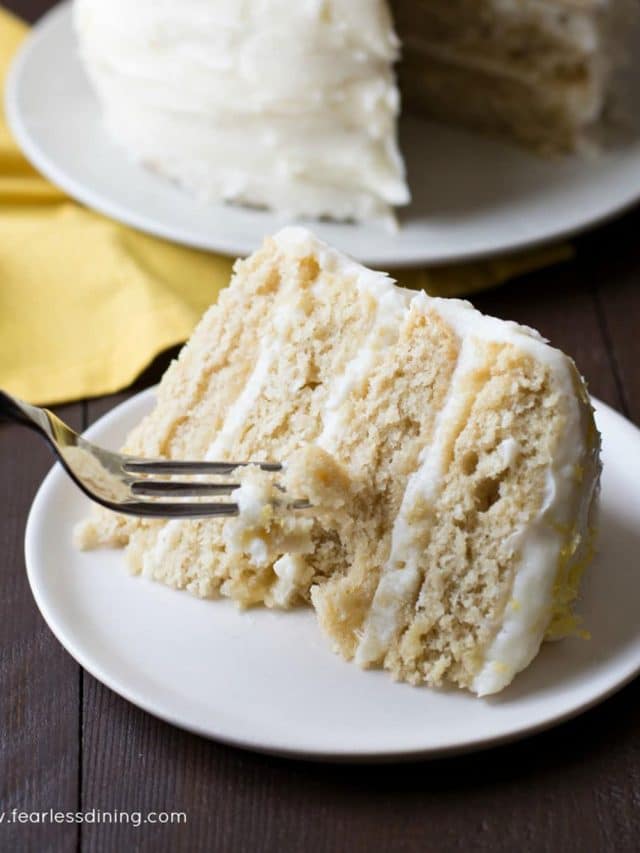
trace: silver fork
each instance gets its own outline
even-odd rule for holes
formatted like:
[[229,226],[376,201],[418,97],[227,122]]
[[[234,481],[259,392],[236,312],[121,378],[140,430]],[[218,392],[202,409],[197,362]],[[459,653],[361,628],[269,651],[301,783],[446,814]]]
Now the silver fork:
[[[234,462],[157,460],[135,457],[112,452],[91,443],[78,434],[49,410],[30,405],[0,390],[0,420],[7,420],[33,429],[46,440],[71,478],[90,499],[114,511],[130,515],[169,518],[189,518],[238,515],[238,505],[233,502],[206,502],[199,500],[204,497],[228,495],[239,487],[239,483],[218,483],[159,479],[171,475],[229,475],[239,467],[255,464],[265,471],[280,472],[283,464],[270,462]],[[284,500],[285,506],[293,510],[309,508],[309,502],[302,500]],[[196,498],[191,501],[175,501],[174,498]]]

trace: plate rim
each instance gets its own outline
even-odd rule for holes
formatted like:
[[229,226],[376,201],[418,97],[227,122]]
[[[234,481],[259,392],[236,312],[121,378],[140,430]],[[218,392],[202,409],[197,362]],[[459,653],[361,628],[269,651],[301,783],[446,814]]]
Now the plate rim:
[[[277,736],[270,740],[263,738],[239,737],[216,730],[215,723],[208,728],[184,722],[178,715],[157,706],[152,699],[145,698],[144,690],[139,690],[104,669],[69,636],[64,623],[57,620],[38,584],[35,536],[33,532],[40,514],[45,511],[49,491],[54,490],[57,478],[64,475],[59,463],[55,463],[46,475],[37,492],[30,508],[25,529],[25,560],[29,585],[39,611],[50,631],[74,660],[95,678],[114,692],[140,709],[178,728],[217,742],[255,752],[293,759],[335,763],[383,763],[403,761],[420,761],[472,753],[527,738],[561,724],[581,714],[604,701],[632,681],[640,672],[640,653],[633,664],[629,663],[623,668],[623,674],[609,681],[606,688],[568,708],[534,724],[513,725],[504,732],[493,736],[470,737],[444,746],[421,749],[343,750],[330,751],[320,748],[290,748]],[[102,427],[119,419],[127,408],[146,402],[146,397],[153,398],[157,385],[137,393],[112,408],[90,426],[83,434],[89,438]],[[640,444],[640,428],[610,406],[592,396],[595,406],[632,434]]]
[[[8,126],[25,156],[38,171],[73,199],[100,213],[147,234],[192,248],[232,256],[244,256],[255,248],[254,236],[243,242],[241,238],[223,237],[206,240],[195,237],[178,226],[167,226],[162,221],[141,213],[96,191],[64,170],[34,138],[22,115],[20,89],[23,72],[37,52],[40,40],[48,36],[50,28],[58,23],[58,19],[71,18],[71,0],[63,0],[44,14],[32,28],[14,56],[7,75],[5,89],[5,109]],[[377,256],[374,239],[372,249],[362,253],[349,252],[361,262],[374,267],[401,269],[423,266],[435,267],[450,264],[473,262],[497,256],[514,254],[530,249],[534,249],[573,237],[587,230],[603,225],[631,209],[640,202],[640,179],[636,186],[630,181],[626,193],[614,202],[590,213],[578,211],[564,228],[550,229],[533,237],[522,235],[500,240],[496,239],[492,245],[481,249],[432,252],[402,250],[403,254],[390,261],[389,252]],[[277,213],[264,212],[272,217],[271,230],[275,227],[273,220]],[[314,223],[304,220],[299,223],[314,228]],[[223,211],[226,205],[215,205]],[[640,152],[637,164],[640,171]]]

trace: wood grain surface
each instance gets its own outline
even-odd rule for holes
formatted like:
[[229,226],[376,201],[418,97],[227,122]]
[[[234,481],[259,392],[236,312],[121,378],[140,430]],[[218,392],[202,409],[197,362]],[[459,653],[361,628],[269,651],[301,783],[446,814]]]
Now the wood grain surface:
[[[515,744],[465,757],[416,764],[359,767],[322,765],[271,758],[221,746],[173,728],[130,705],[89,676],[58,645],[37,611],[27,585],[23,554],[24,529],[30,502],[52,460],[30,433],[0,425],[0,549],[3,585],[0,607],[0,808],[8,815],[0,826],[0,851],[231,851],[235,852],[348,851],[367,853],[403,851],[560,851],[636,851],[640,849],[640,681],[636,681],[597,708],[549,732]],[[640,210],[577,240],[574,261],[529,275],[474,299],[480,310],[535,326],[555,344],[574,356],[592,392],[640,424]],[[187,825],[10,824],[8,816],[14,808],[30,811],[61,810],[185,811]],[[157,380],[169,360],[166,354],[125,394],[59,408],[59,414],[77,427],[86,426],[121,400]],[[5,3],[29,21],[53,4],[44,0]]]

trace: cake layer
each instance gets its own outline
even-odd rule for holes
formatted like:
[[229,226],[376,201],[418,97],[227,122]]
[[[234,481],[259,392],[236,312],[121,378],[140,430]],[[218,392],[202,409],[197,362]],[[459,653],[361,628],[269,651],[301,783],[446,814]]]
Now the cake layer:
[[588,115],[593,116],[597,107],[588,88],[583,89],[578,100],[574,99],[574,86],[560,87],[550,90],[517,78],[463,67],[437,57],[421,54],[415,63],[409,57],[399,71],[406,100],[412,110],[434,119],[475,129],[517,141],[538,151],[551,154],[593,148],[597,129],[590,119],[586,123],[582,120]]
[[619,61],[620,57],[612,55],[612,41],[621,37],[620,9],[626,2],[603,3],[596,0],[580,4],[558,0],[448,0],[393,0],[392,6],[395,22],[402,39],[404,54],[423,45],[426,49],[447,52],[460,64],[483,68],[490,67],[506,75],[552,79],[575,71],[578,67],[593,63],[593,72],[601,72],[600,65]]
[[159,386],[157,407],[128,438],[126,452],[157,457],[290,461],[283,475],[287,496],[312,502],[310,513],[283,519],[274,514],[266,476],[250,469],[238,497],[241,519],[155,522],[118,519],[102,509],[80,531],[81,545],[126,544],[132,570],[202,596],[227,595],[243,606],[262,603],[283,608],[311,600],[334,649],[363,666],[383,664],[398,678],[433,685],[454,683],[482,694],[502,689],[532,659],[549,628],[557,635],[569,631],[577,573],[589,549],[590,515],[598,473],[598,442],[583,385],[571,361],[529,329],[484,317],[464,303],[399,289],[385,275],[366,270],[318,241],[305,229],[288,228],[267,241],[257,253],[236,265],[233,282],[209,311]]
[[292,4],[279,0],[256,3],[228,3],[221,0],[191,0],[179,3],[130,2],[126,0],[75,0],[74,13],[82,58],[103,104],[107,126],[113,136],[133,156],[184,185],[205,200],[221,199],[272,207],[291,217],[304,215],[364,219],[389,219],[391,207],[407,203],[409,196],[394,134],[399,101],[392,68],[398,48],[385,2],[353,0],[336,10],[331,4],[314,2]]

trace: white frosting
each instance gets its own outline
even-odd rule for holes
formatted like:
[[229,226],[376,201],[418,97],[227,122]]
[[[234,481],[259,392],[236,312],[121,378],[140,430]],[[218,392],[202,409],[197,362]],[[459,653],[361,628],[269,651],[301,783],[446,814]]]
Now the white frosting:
[[154,579],[156,566],[160,565],[178,548],[182,534],[184,522],[178,519],[172,519],[165,523],[158,534],[157,538],[152,549],[148,551],[144,551],[142,555],[142,565],[141,572],[143,576]]
[[477,367],[475,339],[467,336],[464,341],[445,402],[438,414],[434,429],[434,441],[423,449],[419,462],[419,466],[408,481],[400,510],[394,524],[390,555],[381,576],[355,657],[358,665],[366,665],[380,660],[389,648],[402,624],[401,610],[414,599],[421,578],[419,565],[421,554],[419,544],[420,532],[410,521],[411,510],[420,498],[433,503],[436,499],[446,469],[447,425],[456,421],[461,407],[466,407],[467,397],[460,393],[469,373]]
[[513,438],[510,437],[503,440],[497,447],[497,452],[504,464],[505,468],[511,467],[518,457],[522,449],[519,443]]
[[276,339],[262,349],[252,372],[242,391],[236,399],[226,416],[221,429],[206,451],[205,459],[209,461],[216,461],[224,458],[227,452],[245,423],[248,415],[255,404],[264,385],[272,365],[275,361],[281,346],[280,341]]
[[[537,653],[547,629],[553,603],[554,584],[557,578],[560,555],[567,542],[567,526],[573,523],[583,538],[581,552],[588,547],[589,514],[592,505],[593,489],[578,490],[576,484],[576,466],[583,465],[586,469],[584,473],[595,489],[599,467],[597,446],[587,453],[585,442],[587,411],[575,401],[571,407],[562,440],[557,449],[553,467],[548,471],[546,498],[537,516],[527,527],[515,532],[514,536],[520,545],[520,557],[511,595],[500,629],[485,653],[484,665],[476,677],[472,689],[480,696],[497,692],[510,683],[514,676],[531,662]],[[566,392],[575,394],[571,367],[567,360],[563,373],[567,383]]]
[[137,158],[175,179],[205,199],[235,201],[269,206],[290,217],[330,215],[335,218],[390,219],[392,206],[404,204],[410,199],[395,136],[399,99],[392,68],[398,48],[386,2],[382,0],[296,0],[261,0],[249,3],[218,0],[75,0],[74,15],[81,56],[104,106],[107,125],[114,138]]
[[356,286],[359,291],[366,291],[377,300],[375,315],[369,332],[357,354],[348,364],[346,369],[336,380],[328,397],[322,417],[323,429],[316,443],[325,450],[330,451],[346,417],[343,405],[354,391],[366,380],[385,349],[395,343],[403,320],[411,305],[398,288],[388,287],[388,280],[382,274],[374,280],[366,276],[357,278]]
[[[227,414],[221,428],[209,446],[205,454],[205,460],[214,461],[225,459],[244,424],[248,415],[258,399],[272,366],[275,362],[283,344],[283,339],[296,319],[296,311],[287,311],[284,305],[274,317],[274,328],[277,333],[270,341],[264,342],[252,371],[243,389],[234,402]],[[168,521],[161,530],[152,549],[144,554],[143,561],[143,575],[152,576],[154,565],[160,564],[177,547],[183,525],[182,521],[176,519]],[[262,564],[266,558],[259,541],[253,545],[252,557],[257,564]]]
[[285,608],[291,605],[300,593],[306,591],[313,575],[313,569],[306,561],[303,555],[297,553],[293,554],[288,553],[277,559],[273,566],[277,579],[270,593],[271,601],[275,606]]
[[[387,274],[369,269],[319,240],[305,228],[292,226],[281,230],[272,239],[288,254],[302,258],[311,255],[316,258],[321,269],[332,272],[342,277],[355,280],[355,286],[360,293],[367,293],[377,304],[369,332],[355,357],[349,361],[342,374],[336,377],[322,413],[323,428],[315,443],[330,452],[348,413],[344,406],[355,389],[365,381],[386,349],[396,341],[402,323],[413,302],[420,297],[419,293],[397,287]],[[320,279],[314,286],[315,295],[321,295],[322,284]]]
[[269,508],[272,498],[272,485],[266,480],[258,482],[248,481],[243,483],[231,493],[231,500],[238,505],[238,515],[232,524],[228,525],[225,529],[225,541],[230,550],[247,554],[251,563],[261,568],[269,564],[270,557],[270,551],[266,541],[258,533],[264,526],[265,511]]
[[240,476],[241,484],[230,496],[238,505],[238,514],[224,529],[225,543],[231,553],[241,553],[247,556],[250,563],[259,568],[264,568],[272,564],[276,579],[265,599],[269,606],[283,607],[290,606],[300,594],[306,592],[314,570],[307,563],[303,555],[311,552],[314,546],[311,537],[313,519],[292,512],[284,507],[281,515],[278,508],[281,497],[273,480],[262,472],[257,473],[248,468]]
[[256,526],[262,522],[263,515],[265,507],[268,506],[272,498],[272,488],[266,483],[258,483],[249,481],[243,483],[240,487],[234,490],[231,494],[231,499],[237,503],[239,514],[245,525]]
[[226,416],[222,427],[206,451],[205,458],[212,461],[226,458],[226,455],[242,429],[249,414],[257,401],[271,369],[276,362],[288,335],[298,319],[299,306],[284,299],[281,304],[276,306],[272,315],[273,334],[264,338],[254,367],[242,391],[234,402]]

